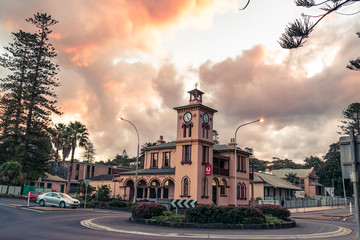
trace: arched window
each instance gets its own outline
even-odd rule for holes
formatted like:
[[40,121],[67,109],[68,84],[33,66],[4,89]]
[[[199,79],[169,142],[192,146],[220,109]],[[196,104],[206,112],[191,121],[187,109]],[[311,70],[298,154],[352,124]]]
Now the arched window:
[[202,198],[207,198],[208,196],[208,181],[206,177],[204,179],[203,177],[202,184]]
[[220,182],[220,195],[226,195],[226,187],[227,185],[225,180],[223,178]]
[[183,178],[182,185],[182,196],[180,197],[190,197],[190,193],[189,195],[190,191],[189,192],[190,188],[190,182],[188,177],[184,177],[186,178]]
[[186,135],[186,125],[184,124],[182,125],[183,131],[183,136],[185,139]]
[[242,185],[243,199],[244,200],[248,199],[247,198],[246,193],[246,185],[244,182]]
[[238,183],[237,186],[237,199],[241,199],[241,183]]

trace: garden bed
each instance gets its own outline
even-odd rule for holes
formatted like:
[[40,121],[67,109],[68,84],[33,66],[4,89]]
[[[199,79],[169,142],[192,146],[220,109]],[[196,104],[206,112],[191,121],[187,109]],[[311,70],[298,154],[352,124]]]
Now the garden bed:
[[293,220],[287,221],[289,222],[280,223],[258,224],[235,224],[213,223],[194,223],[176,222],[162,221],[150,219],[145,219],[130,217],[130,221],[141,224],[163,226],[177,228],[198,228],[233,229],[283,229],[292,228],[296,226],[296,222]]

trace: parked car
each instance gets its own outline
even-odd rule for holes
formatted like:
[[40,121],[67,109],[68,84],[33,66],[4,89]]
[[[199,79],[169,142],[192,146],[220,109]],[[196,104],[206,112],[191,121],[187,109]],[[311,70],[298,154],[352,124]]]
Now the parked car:
[[35,201],[37,198],[39,196],[43,194],[44,194],[44,192],[38,191],[31,191],[26,195],[26,199],[27,201],[30,194],[30,202],[31,200]]
[[61,208],[70,207],[75,208],[79,206],[80,205],[80,201],[76,199],[75,199],[68,195],[64,193],[50,192],[49,192],[39,196],[36,201],[41,206],[58,206]]

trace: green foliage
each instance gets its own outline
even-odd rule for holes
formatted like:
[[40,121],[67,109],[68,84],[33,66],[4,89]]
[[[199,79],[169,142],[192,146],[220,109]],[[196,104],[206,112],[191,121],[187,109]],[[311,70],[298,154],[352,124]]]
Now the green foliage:
[[[318,23],[322,20],[328,15],[333,12],[337,12],[341,9],[342,10],[345,8],[351,8],[347,10],[350,10],[355,7],[352,5],[360,2],[357,0],[340,0],[326,1],[316,2],[313,0],[295,0],[296,5],[301,7],[310,8],[315,8],[322,13],[315,16],[303,13],[302,18],[296,19],[293,23],[289,23],[285,31],[280,38],[279,43],[283,48],[289,49],[301,47],[306,41],[310,34]],[[315,22],[311,22],[310,19],[315,19]]]
[[157,203],[145,202],[141,202],[143,203],[139,203],[132,206],[131,212],[133,217],[138,218],[149,219],[155,216],[161,216],[166,208]]
[[109,201],[109,206],[123,208],[128,207],[128,205],[126,201],[123,201],[116,199]]
[[177,216],[173,213],[170,211],[166,211],[160,216],[155,216],[150,219],[161,221],[179,222],[185,222],[186,218],[185,215],[179,214]]
[[291,214],[289,210],[283,207],[277,205],[267,204],[262,204],[260,205],[256,205],[255,208],[262,212],[265,215],[271,215],[277,218],[284,220],[288,220]]
[[6,194],[8,194],[9,186],[13,184],[15,185],[22,182],[23,181],[23,177],[21,164],[15,161],[4,162],[0,167],[0,177],[1,181],[5,183],[7,186]]
[[88,198],[90,195],[91,197],[91,195],[96,189],[97,188],[93,187],[89,184],[86,190],[86,186],[83,180],[82,182],[81,180],[80,185],[80,192],[82,195],[84,199],[85,197],[86,191],[87,193]]
[[303,168],[306,169],[311,169],[309,168],[314,167],[315,171],[317,171],[323,166],[324,162],[319,158],[315,156],[309,156],[311,157],[306,157],[304,161],[305,163]]
[[88,131],[85,125],[78,121],[74,121],[76,122],[70,122],[66,129],[66,134],[65,132],[66,139],[68,143],[71,148],[71,156],[70,165],[68,173],[67,184],[67,193],[69,192],[73,169],[73,165],[75,153],[76,146],[85,147],[89,140],[88,137]]
[[287,174],[285,174],[285,178],[286,176],[285,180],[289,182],[294,184],[298,184],[300,180],[300,179],[297,175],[296,173],[290,172]]
[[45,162],[51,158],[51,145],[49,141],[49,130],[51,123],[50,115],[55,114],[60,114],[56,106],[56,95],[54,90],[59,84],[55,76],[58,72],[58,67],[53,61],[56,56],[55,50],[49,41],[50,27],[57,23],[50,15],[37,13],[31,18],[25,20],[32,24],[38,30],[34,33],[29,33],[21,31],[12,34],[14,42],[9,44],[9,47],[5,47],[6,52],[0,57],[0,66],[10,71],[10,74],[5,78],[0,79],[1,82],[0,89],[3,93],[0,102],[0,128],[1,136],[0,153],[1,161],[18,161],[22,166],[23,170],[29,180],[34,180],[43,174],[47,169]]
[[93,143],[89,140],[86,144],[85,142],[84,150],[81,155],[81,156],[84,160],[84,162],[91,163],[93,163],[95,160],[95,156],[96,154],[95,149]]
[[302,166],[301,164],[297,164],[292,161],[293,160],[285,159],[281,159],[277,157],[273,157],[273,160],[271,165],[270,166],[271,169],[273,170],[278,169],[289,168],[294,169],[298,169],[302,168]]
[[212,205],[199,205],[194,208],[186,211],[186,222],[205,223],[220,223],[243,224],[261,224],[266,222],[265,217],[263,213],[256,209],[252,207],[240,207],[236,208],[232,207],[220,207]]
[[215,145],[216,145],[220,144],[219,139],[219,132],[218,134],[217,130],[213,130],[213,140]]
[[271,215],[265,215],[266,221],[267,224],[282,223],[286,222],[285,221],[276,217],[275,217]]
[[[354,60],[350,60],[350,64],[346,66],[348,67],[346,68],[349,68],[351,70],[355,70],[359,71],[360,69],[360,57],[358,57],[358,58]],[[357,34],[360,39],[360,32],[355,33]]]
[[97,192],[97,196],[99,201],[103,201],[105,202],[109,200],[110,198],[110,190],[108,186],[106,185],[102,185],[102,186],[98,188]]
[[339,125],[342,131],[338,133],[343,134],[349,134],[350,129],[354,129],[354,135],[360,134],[360,103],[351,103],[347,108],[342,111],[342,115],[345,120],[341,120],[341,121],[343,124],[344,125]]

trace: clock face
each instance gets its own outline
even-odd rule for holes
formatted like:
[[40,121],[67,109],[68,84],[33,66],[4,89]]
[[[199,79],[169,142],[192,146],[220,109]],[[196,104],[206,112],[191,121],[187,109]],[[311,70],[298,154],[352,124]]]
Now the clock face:
[[208,123],[209,121],[209,115],[206,113],[203,114],[203,119],[205,123]]
[[192,117],[192,116],[191,112],[186,112],[183,117],[184,121],[187,122],[191,121]]

